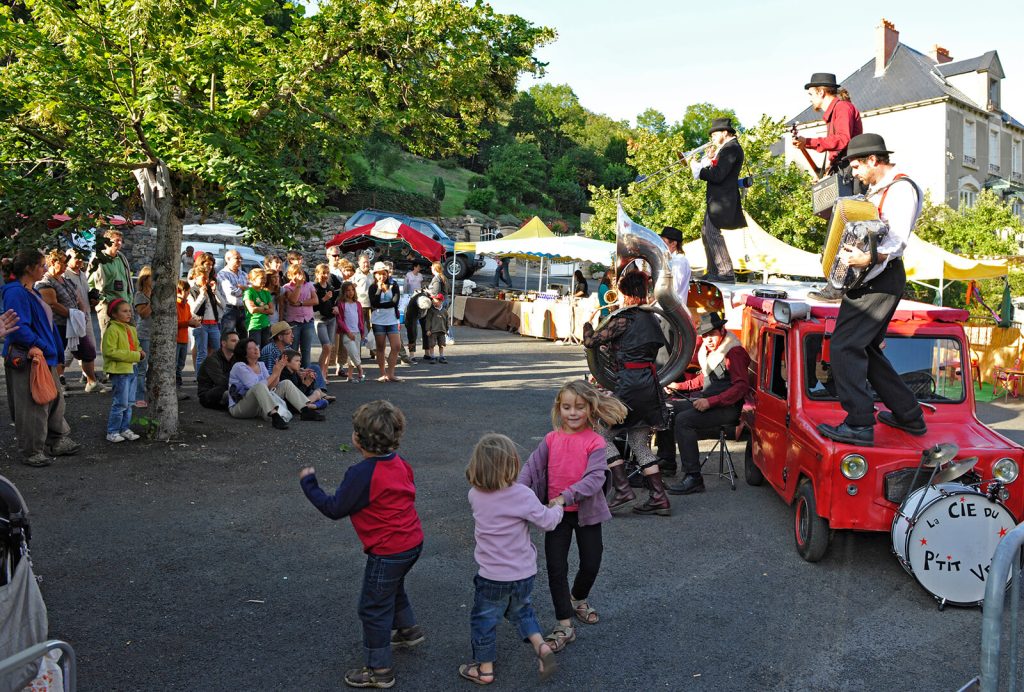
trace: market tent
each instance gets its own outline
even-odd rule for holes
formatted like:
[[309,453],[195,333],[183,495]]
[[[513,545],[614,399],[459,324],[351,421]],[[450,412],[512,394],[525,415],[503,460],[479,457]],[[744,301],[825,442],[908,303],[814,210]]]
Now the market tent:
[[324,245],[328,247],[338,245],[350,249],[356,249],[370,245],[376,242],[392,243],[397,242],[405,242],[416,252],[430,261],[440,261],[444,255],[444,246],[394,218],[388,217],[336,235]]
[[477,254],[510,256],[526,260],[543,258],[561,262],[582,261],[608,263],[615,250],[615,244],[581,236],[553,236],[547,237],[538,237],[523,239],[504,238],[476,243]]
[[976,260],[963,257],[945,250],[922,239],[916,235],[912,235],[903,256],[908,280],[920,282],[924,280],[938,280],[942,283],[955,280],[965,281],[995,278],[1006,276],[1008,272],[1007,260]]
[[[820,255],[798,249],[769,234],[761,228],[748,213],[744,212],[747,223],[747,227],[721,231],[736,271],[757,271],[766,273],[811,277],[823,277]],[[684,244],[683,249],[693,269],[704,269],[708,266],[702,241],[698,239]]]
[[[555,235],[543,222],[538,216],[534,216],[520,229],[506,236],[496,240],[501,241],[511,241],[518,240],[555,237]],[[456,243],[455,248],[456,252],[476,252],[479,254],[494,254],[477,249],[480,244],[498,241],[480,241],[478,242],[460,242]]]

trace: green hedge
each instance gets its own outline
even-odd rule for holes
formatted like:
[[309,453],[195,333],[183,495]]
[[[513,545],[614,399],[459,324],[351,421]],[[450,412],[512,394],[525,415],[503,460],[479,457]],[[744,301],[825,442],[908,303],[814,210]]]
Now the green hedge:
[[430,196],[371,184],[367,184],[346,192],[334,191],[328,194],[326,203],[343,211],[355,211],[366,208],[373,208],[417,216],[436,217],[440,215],[440,202]]

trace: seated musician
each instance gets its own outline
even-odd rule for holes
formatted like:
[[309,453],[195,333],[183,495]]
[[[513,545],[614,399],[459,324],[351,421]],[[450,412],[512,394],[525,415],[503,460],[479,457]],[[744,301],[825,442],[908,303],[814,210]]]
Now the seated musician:
[[[666,345],[660,325],[653,313],[642,308],[647,302],[647,274],[633,270],[622,277],[617,286],[624,306],[596,331],[589,323],[584,325],[584,345],[588,348],[603,348],[613,353],[616,372],[616,387],[612,393],[629,408],[628,417],[612,433],[626,430],[628,446],[641,469],[650,490],[648,500],[632,508],[635,513],[646,514],[671,515],[671,508],[656,457],[650,447],[653,430],[664,425],[663,394],[657,378],[655,360],[660,349]],[[608,505],[613,510],[623,507],[636,498],[629,484],[623,461],[612,441],[608,439],[608,464],[615,493]]]
[[927,432],[923,412],[914,395],[900,377],[882,351],[882,344],[890,321],[907,284],[902,255],[921,211],[922,200],[918,187],[891,163],[883,138],[877,134],[865,133],[850,140],[847,154],[854,175],[869,187],[868,196],[878,209],[879,217],[888,224],[888,232],[878,245],[876,256],[847,245],[841,250],[848,265],[854,267],[870,267],[864,281],[843,296],[831,342],[832,361],[843,365],[832,370],[840,403],[847,415],[839,426],[821,424],[817,427],[823,435],[838,442],[873,447],[875,422],[874,401],[869,385],[889,410],[879,412],[878,421],[916,435]]
[[721,425],[737,425],[743,403],[749,389],[748,371],[750,358],[738,339],[726,329],[725,322],[718,313],[703,314],[697,332],[704,339],[698,354],[701,372],[691,380],[671,384],[668,388],[673,393],[699,393],[695,399],[685,399],[675,402],[675,415],[674,432],[680,455],[680,465],[684,476],[680,482],[669,487],[667,492],[681,495],[702,492],[706,489],[700,470],[698,441],[703,436],[717,436],[717,430]]

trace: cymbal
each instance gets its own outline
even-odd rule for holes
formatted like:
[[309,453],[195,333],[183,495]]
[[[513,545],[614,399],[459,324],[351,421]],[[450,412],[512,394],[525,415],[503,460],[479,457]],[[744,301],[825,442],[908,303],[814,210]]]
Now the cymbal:
[[978,462],[979,458],[975,456],[959,460],[946,462],[938,471],[932,479],[932,485],[950,482],[959,478],[972,469]]
[[950,443],[941,443],[925,450],[922,455],[923,461],[923,466],[927,468],[932,468],[939,466],[955,457],[959,450],[958,444]]

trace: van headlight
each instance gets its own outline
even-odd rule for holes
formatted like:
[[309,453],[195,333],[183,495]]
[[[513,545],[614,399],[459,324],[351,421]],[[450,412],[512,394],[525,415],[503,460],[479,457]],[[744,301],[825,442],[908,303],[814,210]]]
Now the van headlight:
[[868,464],[866,459],[860,454],[849,454],[842,459],[840,465],[840,469],[843,476],[850,480],[858,480],[864,477],[868,470]]
[[996,479],[1005,484],[1013,483],[1019,475],[1019,469],[1018,465],[1013,459],[1007,458],[1001,458],[995,462],[992,469],[993,475]]

